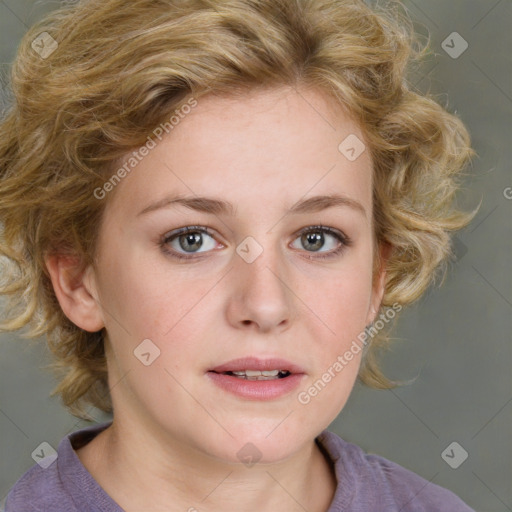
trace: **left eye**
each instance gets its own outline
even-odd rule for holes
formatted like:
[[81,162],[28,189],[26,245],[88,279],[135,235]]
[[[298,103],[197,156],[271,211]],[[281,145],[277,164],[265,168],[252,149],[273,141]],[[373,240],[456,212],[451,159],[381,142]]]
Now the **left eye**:
[[[296,240],[300,240],[300,242],[309,252],[329,252],[329,248],[335,252],[339,248],[339,244],[344,245],[348,245],[347,241],[347,237],[327,227],[321,226],[306,228]],[[330,245],[335,247],[328,248],[324,251],[319,250],[325,246],[325,238],[326,236],[332,240],[334,240],[334,245],[332,242]]]

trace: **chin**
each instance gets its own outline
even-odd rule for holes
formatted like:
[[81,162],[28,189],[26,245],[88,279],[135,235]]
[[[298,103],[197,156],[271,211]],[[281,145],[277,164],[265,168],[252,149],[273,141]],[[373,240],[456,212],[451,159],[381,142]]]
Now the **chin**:
[[295,424],[291,418],[286,419],[280,424],[286,413],[281,420],[262,420],[257,418],[247,419],[239,423],[229,423],[228,430],[233,437],[226,433],[213,443],[212,450],[216,456],[228,462],[235,463],[243,462],[250,467],[251,463],[275,463],[286,459],[291,456],[303,446],[309,439],[313,440],[316,432],[307,433],[304,429],[304,425]]

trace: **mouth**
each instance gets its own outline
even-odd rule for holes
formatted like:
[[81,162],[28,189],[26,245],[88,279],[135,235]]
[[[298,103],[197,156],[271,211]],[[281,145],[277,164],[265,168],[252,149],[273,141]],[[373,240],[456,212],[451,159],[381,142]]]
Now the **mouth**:
[[251,356],[230,361],[208,370],[206,374],[215,385],[230,394],[246,400],[272,400],[288,395],[300,385],[306,375],[305,370],[297,364],[278,358],[263,359]]

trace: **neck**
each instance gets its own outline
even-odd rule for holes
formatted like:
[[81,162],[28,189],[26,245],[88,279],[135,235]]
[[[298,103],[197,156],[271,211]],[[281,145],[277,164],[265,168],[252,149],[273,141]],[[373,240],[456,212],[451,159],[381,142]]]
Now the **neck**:
[[115,422],[85,446],[77,450],[77,454],[86,468],[106,492],[127,512],[142,510],[169,510],[169,504],[173,504],[173,510],[221,512],[230,509],[269,511],[282,509],[292,512],[326,512],[333,498],[336,486],[333,468],[313,439],[285,460],[274,463],[249,465],[222,461],[183,443],[166,439],[166,443],[147,432],[142,433],[126,422]]

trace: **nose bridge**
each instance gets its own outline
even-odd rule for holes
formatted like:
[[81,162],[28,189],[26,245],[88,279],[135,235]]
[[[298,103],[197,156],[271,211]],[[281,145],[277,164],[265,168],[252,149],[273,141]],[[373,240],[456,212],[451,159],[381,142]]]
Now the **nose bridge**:
[[247,236],[237,247],[236,251],[238,256],[237,269],[241,278],[247,286],[265,288],[269,287],[274,290],[268,290],[269,293],[278,291],[284,287],[281,275],[284,272],[283,257],[280,244],[275,233],[263,233],[253,236]]
[[238,320],[245,323],[249,320],[256,323],[262,328],[268,329],[272,326],[276,326],[289,318],[292,305],[290,293],[287,283],[287,276],[286,267],[280,244],[276,234],[262,233],[246,237],[236,248],[237,252],[234,273],[234,286],[236,291],[232,296],[238,301],[237,312]]

